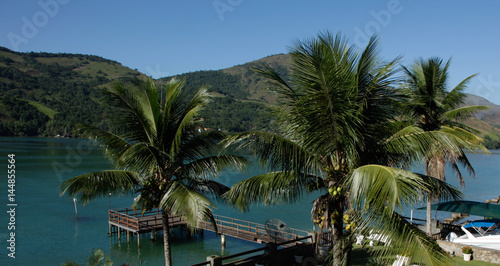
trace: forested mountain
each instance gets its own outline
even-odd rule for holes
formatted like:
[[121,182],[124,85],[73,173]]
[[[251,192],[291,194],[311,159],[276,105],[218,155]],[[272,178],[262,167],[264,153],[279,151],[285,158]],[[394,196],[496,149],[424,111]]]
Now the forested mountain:
[[175,76],[167,77],[160,79],[160,83],[174,78],[185,79],[186,83],[186,87],[192,91],[201,86],[208,86],[214,96],[213,101],[203,112],[204,123],[206,127],[214,129],[220,129],[231,132],[240,132],[254,129],[265,130],[272,130],[270,127],[269,108],[275,101],[276,97],[265,89],[266,83],[262,78],[254,73],[253,68],[261,67],[265,64],[270,66],[277,70],[281,75],[286,76],[290,61],[289,55],[279,54],[244,64],[221,70],[213,71],[198,71]]
[[471,106],[472,105],[482,105],[491,107],[488,110],[480,112],[473,118],[466,121],[466,124],[480,131],[480,136],[484,138],[485,142],[485,146],[491,149],[500,149],[500,106],[490,102],[486,99],[482,97],[470,94],[468,93],[465,105]]
[[[114,82],[140,77],[144,79],[145,75],[122,65],[118,62],[91,55],[75,54],[32,53],[19,53],[0,47],[0,136],[50,136],[63,135],[76,136],[74,130],[76,121],[107,127],[107,118],[114,113],[109,109],[99,104],[101,96],[100,90]],[[185,79],[188,91],[192,92],[200,86],[208,86],[214,96],[212,103],[201,113],[204,128],[238,132],[254,129],[265,130],[274,130],[269,128],[271,116],[268,115],[269,107],[275,103],[276,97],[265,89],[267,83],[251,69],[267,64],[286,77],[290,63],[289,55],[279,54],[222,70],[200,71],[162,78],[156,81],[161,85],[172,78]],[[493,104],[478,96],[469,95],[467,104],[478,104],[492,106],[490,110],[483,112],[466,123],[479,129],[491,147],[499,148],[500,124],[500,106]]]
[[100,96],[99,90],[111,82],[118,79],[142,76],[139,72],[129,69],[114,61],[91,55],[70,54],[30,53],[16,53],[0,46],[0,135],[7,136],[34,136],[38,135],[49,136],[69,134],[73,131],[75,122],[80,122],[98,124],[103,123],[106,109],[98,103]]

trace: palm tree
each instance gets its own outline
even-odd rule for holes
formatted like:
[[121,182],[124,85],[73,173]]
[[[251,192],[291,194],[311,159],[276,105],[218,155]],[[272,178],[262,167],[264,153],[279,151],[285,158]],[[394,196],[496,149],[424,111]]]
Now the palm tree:
[[197,133],[196,128],[198,111],[210,100],[206,88],[201,88],[189,99],[183,89],[184,83],[173,79],[162,89],[158,88],[152,80],[134,82],[132,86],[117,84],[104,92],[106,102],[117,110],[119,116],[113,122],[117,129],[115,133],[91,126],[81,124],[81,130],[90,137],[99,141],[107,157],[114,163],[117,170],[107,170],[90,173],[71,178],[61,185],[61,195],[66,194],[72,197],[79,197],[84,204],[97,197],[108,195],[108,193],[139,192],[133,205],[143,210],[161,208],[162,212],[165,259],[166,266],[171,264],[169,229],[168,216],[182,213],[187,219],[189,225],[194,227],[202,219],[209,219],[214,222],[211,209],[215,207],[207,195],[218,197],[229,188],[212,180],[223,167],[230,166],[240,168],[246,160],[237,156],[219,154],[213,149],[223,137],[222,132],[212,131]]
[[107,254],[105,254],[104,250],[100,249],[95,249],[97,250],[92,249],[92,254],[87,260],[87,265],[92,266],[101,266],[99,265],[107,266],[111,266],[113,265],[113,261],[111,261]]
[[412,127],[401,129],[396,120],[397,103],[404,97],[393,87],[397,81],[394,77],[397,59],[384,64],[377,56],[377,39],[372,38],[366,48],[360,52],[350,45],[339,35],[335,37],[328,32],[314,39],[295,43],[290,52],[292,63],[289,82],[285,80],[269,67],[257,71],[271,81],[271,89],[277,94],[280,108],[276,113],[277,123],[281,130],[280,135],[263,132],[247,132],[234,135],[225,140],[225,145],[237,144],[241,148],[250,148],[258,156],[260,163],[269,167],[270,172],[247,179],[236,184],[224,196],[242,210],[247,210],[249,205],[256,203],[271,204],[289,203],[299,199],[305,189],[328,191],[315,200],[312,211],[314,222],[323,230],[331,229],[335,245],[333,255],[335,264],[349,261],[350,247],[353,234],[345,234],[344,227],[350,219],[358,221],[358,226],[350,220],[347,229],[363,232],[375,226],[393,239],[393,244],[407,247],[415,253],[422,254],[422,259],[434,263],[446,261],[446,254],[437,245],[401,218],[395,211],[420,199],[420,193],[428,193],[434,189],[443,189],[442,198],[457,198],[459,193],[442,182],[420,175],[384,166],[407,162],[424,151],[430,141],[442,137],[437,134],[425,134]]
[[[87,265],[90,266],[101,266],[99,265],[108,266],[112,266],[113,262],[105,252],[101,249],[93,249],[91,250],[91,254],[87,259]],[[70,260],[68,260],[61,264],[61,266],[78,266],[78,263],[75,262]]]
[[[459,150],[444,149],[441,143],[435,142],[425,158],[426,174],[445,181],[446,163],[450,164],[458,178],[460,186],[464,186],[464,179],[458,167],[460,163],[475,177],[474,170],[463,150],[488,152],[484,146],[481,138],[476,135],[477,131],[461,123],[479,111],[487,109],[487,106],[464,106],[465,95],[463,91],[467,88],[467,84],[475,75],[469,76],[448,92],[448,83],[450,60],[444,63],[442,59],[435,57],[427,60],[421,58],[410,68],[404,68],[407,79],[405,84],[409,101],[403,108],[405,112],[418,127],[425,131],[439,131],[449,136],[451,140],[458,144]],[[427,233],[431,236],[431,206],[433,197],[427,197]]]

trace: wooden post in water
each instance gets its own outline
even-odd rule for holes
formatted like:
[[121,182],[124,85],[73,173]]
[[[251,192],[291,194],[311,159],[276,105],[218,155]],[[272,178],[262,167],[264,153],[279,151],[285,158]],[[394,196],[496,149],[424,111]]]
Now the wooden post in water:
[[75,198],[73,198],[74,203],[74,207],[75,211],[76,219],[78,219],[78,216],[76,203],[77,199]]
[[137,234],[137,246],[139,249],[140,245],[140,237],[138,236],[140,236],[138,231]]
[[130,242],[130,233],[127,229],[126,231],[127,237],[127,244],[131,243]]
[[222,234],[221,235],[221,240],[222,250],[225,250],[226,244],[226,236]]

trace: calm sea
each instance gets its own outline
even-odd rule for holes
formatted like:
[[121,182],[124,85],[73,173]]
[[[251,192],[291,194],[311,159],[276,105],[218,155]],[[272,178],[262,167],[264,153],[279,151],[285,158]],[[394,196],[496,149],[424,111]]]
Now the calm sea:
[[[96,200],[84,206],[80,202],[76,203],[77,219],[73,198],[59,197],[59,185],[64,181],[74,176],[111,167],[102,155],[99,149],[92,146],[87,140],[74,139],[24,138],[0,138],[0,157],[3,161],[0,168],[3,191],[0,221],[0,237],[2,245],[0,249],[0,265],[59,265],[69,259],[83,265],[91,253],[91,249],[102,248],[118,266],[126,262],[132,265],[164,265],[162,241],[155,243],[150,240],[148,234],[141,237],[139,250],[135,238],[129,245],[123,237],[120,242],[114,237],[110,238],[107,234],[108,229],[107,216],[108,209],[130,207],[134,195],[114,195]],[[207,231],[204,237],[196,236],[189,239],[177,232],[177,236],[173,241],[172,253],[175,265],[188,265],[206,260],[207,255],[228,255],[260,247],[260,245],[228,237],[226,241],[226,249],[222,251],[219,237]],[[214,213],[264,224],[269,218],[276,218],[285,222],[289,227],[306,230],[313,229],[310,217],[311,203],[318,194],[306,195],[294,205],[275,207],[254,206],[247,214],[219,204]],[[482,201],[500,196],[499,153],[489,155],[470,154],[469,158],[476,171],[476,179],[466,177],[466,186],[463,190],[467,199]],[[229,186],[236,182],[262,172],[258,166],[250,166],[245,173],[226,171],[217,180]],[[9,203],[8,178],[8,154],[15,154],[15,196],[9,196],[16,201]],[[447,181],[458,187],[456,178],[450,174]],[[7,248],[15,243],[15,258],[8,257],[13,252]],[[415,211],[414,216],[425,217],[424,211]],[[10,233],[15,233],[14,241],[8,241],[11,237]]]

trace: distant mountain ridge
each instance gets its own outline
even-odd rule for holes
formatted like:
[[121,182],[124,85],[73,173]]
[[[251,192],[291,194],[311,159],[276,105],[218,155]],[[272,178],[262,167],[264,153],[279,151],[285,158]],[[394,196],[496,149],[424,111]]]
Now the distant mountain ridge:
[[[77,121],[107,127],[107,119],[112,111],[99,104],[100,95],[99,90],[117,81],[146,76],[115,61],[92,55],[41,53],[19,53],[0,46],[0,135],[12,135],[16,136],[35,135],[50,136],[66,134],[74,136],[74,126]],[[253,69],[267,64],[285,78],[291,65],[289,54],[278,54],[220,70],[198,71],[158,79],[157,82],[161,84],[174,77],[185,79],[187,90],[191,92],[203,85],[209,86],[214,96],[213,101],[201,114],[204,120],[204,127],[237,132],[255,129],[273,130],[269,127],[270,117],[265,114],[276,101],[276,96],[266,90],[267,85],[264,79],[255,73]],[[490,110],[482,112],[466,123],[479,129],[482,135],[497,141],[500,135],[500,107],[479,96],[468,94],[466,104],[471,105],[484,105],[491,106]]]
[[61,134],[69,134],[73,131],[75,122],[101,124],[108,110],[104,107],[98,104],[100,96],[99,90],[113,82],[120,79],[145,76],[139,72],[123,66],[118,62],[91,55],[74,54],[30,53],[24,53],[14,52],[6,48],[0,47],[0,135],[21,136],[34,136],[38,135],[49,136]]

